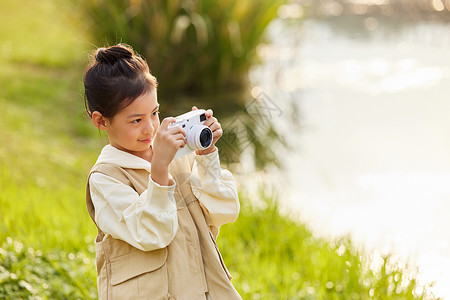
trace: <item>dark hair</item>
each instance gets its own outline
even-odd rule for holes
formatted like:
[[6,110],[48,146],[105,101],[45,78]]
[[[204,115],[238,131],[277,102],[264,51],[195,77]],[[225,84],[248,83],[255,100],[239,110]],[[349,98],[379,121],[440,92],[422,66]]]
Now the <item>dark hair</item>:
[[136,98],[145,93],[157,88],[156,78],[151,74],[148,66],[144,59],[134,52],[130,46],[122,44],[119,45],[97,49],[93,58],[86,70],[84,76],[85,98],[85,105],[86,111],[91,118],[94,111],[99,111],[105,118],[111,118],[120,111],[132,103]]

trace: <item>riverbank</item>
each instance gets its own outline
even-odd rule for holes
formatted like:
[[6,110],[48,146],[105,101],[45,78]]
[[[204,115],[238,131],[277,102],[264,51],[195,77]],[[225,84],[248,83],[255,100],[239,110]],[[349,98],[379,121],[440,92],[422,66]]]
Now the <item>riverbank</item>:
[[[15,16],[0,29],[7,38],[1,49],[3,55],[0,59],[0,126],[2,130],[0,156],[0,221],[0,298],[17,299],[96,299],[94,244],[96,230],[85,209],[85,182],[87,173],[105,142],[84,116],[83,95],[81,79],[89,51],[88,38],[78,32],[72,24],[68,25],[58,5],[51,0],[35,2],[25,10],[21,9],[25,3],[0,3],[0,17]],[[262,194],[257,195],[261,207],[257,208],[250,203],[255,200],[243,193],[241,215],[236,223],[223,226],[219,238],[219,244],[234,279],[235,286],[245,299],[336,299],[389,297],[397,299],[414,299],[413,291],[420,300],[424,288],[415,286],[414,276],[401,268],[388,256],[372,257],[357,252],[347,239],[329,241],[313,236],[307,226],[293,221],[280,212],[275,197]],[[32,27],[21,27],[21,24],[32,24]],[[59,41],[58,47],[54,46],[55,41]]]

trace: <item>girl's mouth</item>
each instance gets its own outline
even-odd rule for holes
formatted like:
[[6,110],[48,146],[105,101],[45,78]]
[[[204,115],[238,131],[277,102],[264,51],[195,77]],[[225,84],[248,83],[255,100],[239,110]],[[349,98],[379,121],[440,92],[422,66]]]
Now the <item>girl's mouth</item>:
[[140,142],[147,144],[151,143],[152,139],[151,138],[147,138],[149,139],[140,140]]

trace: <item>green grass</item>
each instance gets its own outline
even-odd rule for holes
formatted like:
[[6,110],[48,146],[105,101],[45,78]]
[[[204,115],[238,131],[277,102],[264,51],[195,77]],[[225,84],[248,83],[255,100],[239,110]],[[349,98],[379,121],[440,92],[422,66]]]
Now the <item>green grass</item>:
[[[0,1],[0,36],[3,42],[0,46],[0,146],[0,299],[90,299],[96,297],[95,255],[93,245],[96,230],[86,211],[84,200],[86,176],[104,142],[85,118],[82,93],[82,73],[87,60],[88,38],[80,21],[75,22],[76,10],[59,2],[49,0],[33,1]],[[265,208],[254,208],[246,197],[242,195],[242,212],[237,222],[222,227],[219,242],[225,260],[234,278],[233,283],[245,299],[413,299],[414,281],[409,280],[409,273],[398,269],[386,256],[378,270],[370,270],[368,257],[355,251],[349,240],[329,241],[315,238],[305,225],[296,223],[280,214],[273,198],[268,196]]]

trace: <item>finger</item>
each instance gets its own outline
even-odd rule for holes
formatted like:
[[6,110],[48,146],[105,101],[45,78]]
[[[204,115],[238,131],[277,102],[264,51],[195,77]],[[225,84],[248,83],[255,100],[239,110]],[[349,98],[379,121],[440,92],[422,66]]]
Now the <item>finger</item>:
[[221,127],[220,123],[216,122],[212,123],[209,127],[211,130],[213,132],[217,130],[221,129]]
[[216,124],[216,123],[220,125],[220,124],[216,118],[215,117],[211,117],[207,119],[203,125],[210,127],[213,125],[211,124]]
[[177,139],[175,140],[181,140],[185,141],[185,136],[184,132],[179,132],[181,133],[177,133],[176,135],[173,136]]
[[193,106],[192,109],[192,111],[197,110],[199,109],[195,106]]
[[213,132],[213,139],[218,140],[223,134],[223,130],[220,128]]
[[175,122],[177,120],[173,117],[168,117],[164,119],[163,120],[160,125],[160,128],[163,129],[167,129],[169,125]]
[[207,119],[208,118],[209,118],[213,116],[213,111],[210,109],[209,108],[206,112]]
[[178,148],[184,148],[186,144],[186,142],[183,138],[183,140],[177,140],[177,144]]
[[184,136],[186,136],[185,130],[179,126],[175,126],[173,127],[168,130],[170,134],[174,134],[173,135],[181,133],[179,134],[182,134]]

